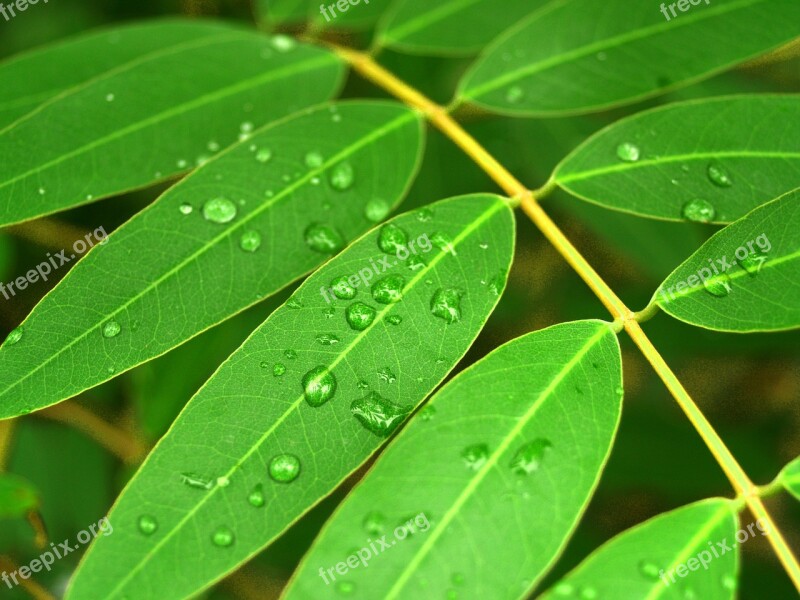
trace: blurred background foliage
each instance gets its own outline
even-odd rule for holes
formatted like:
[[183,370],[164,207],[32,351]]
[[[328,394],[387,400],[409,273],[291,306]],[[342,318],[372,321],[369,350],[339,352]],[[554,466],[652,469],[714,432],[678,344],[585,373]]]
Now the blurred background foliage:
[[[38,506],[25,518],[0,518],[0,571],[31,562],[50,543],[70,539],[103,517],[150,447],[164,434],[182,407],[213,371],[290,293],[288,289],[163,356],[55,408],[0,424],[0,468],[27,480],[37,492]],[[800,333],[738,335],[705,331],[659,316],[645,326],[654,342],[755,482],[768,483],[784,464],[800,454]],[[622,426],[602,483],[567,551],[541,589],[573,567],[594,548],[621,531],[659,513],[708,496],[731,495],[729,484],[685,417],[631,343],[622,336],[626,394]],[[543,185],[556,163],[590,134],[627,115],[678,100],[744,92],[800,92],[800,48],[796,44],[735,70],[643,104],[594,115],[549,120],[507,119],[462,107],[457,115],[472,134],[523,182],[534,188]],[[711,226],[653,221],[610,211],[556,193],[543,202],[547,210],[629,306],[643,309],[659,282],[717,229]],[[602,306],[528,220],[518,215],[518,247],[507,291],[482,334],[456,371],[463,369],[501,343],[533,330],[578,318],[608,318]],[[1,58],[74,34],[127,21],[178,15],[232,20],[253,26],[253,8],[247,0],[59,0],[37,5],[8,22],[0,22]],[[110,232],[155,199],[163,189],[152,188],[94,204],[0,232],[0,282],[16,277],[40,263],[47,251],[64,249],[85,232],[102,226]],[[210,598],[276,598],[321,526],[364,470],[360,471],[245,568],[205,595]],[[401,211],[454,195],[496,190],[492,182],[440,133],[430,130],[423,168]],[[380,62],[439,102],[447,104],[469,59],[424,58],[384,51]],[[743,547],[741,599],[794,598],[793,588],[767,543],[758,537]],[[16,326],[56,281],[34,284],[9,301],[0,298],[0,337]],[[37,584],[60,596],[81,552],[56,563],[51,573],[38,573],[27,589],[0,589],[2,598],[27,598],[38,595]],[[800,549],[800,505],[785,495],[767,501],[793,548]],[[342,95],[349,97],[383,96],[382,92],[352,75]],[[364,45],[363,33],[345,42]]]

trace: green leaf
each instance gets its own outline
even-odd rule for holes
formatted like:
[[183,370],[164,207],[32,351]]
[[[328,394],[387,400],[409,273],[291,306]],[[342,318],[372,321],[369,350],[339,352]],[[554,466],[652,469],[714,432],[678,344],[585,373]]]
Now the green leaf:
[[[694,101],[670,105],[641,113],[616,123],[590,138],[559,165],[553,176],[554,183],[580,198],[610,208],[658,219],[728,223],[740,218],[758,206],[798,186],[800,176],[800,96],[753,95]],[[709,204],[712,209],[698,212],[690,210],[698,198]]]
[[559,0],[538,11],[492,45],[462,81],[459,97],[491,110],[511,115],[550,116],[597,111],[647,98],[709,76],[789,41],[799,34],[800,4],[793,0],[715,0],[711,4],[687,5],[691,10],[667,21],[656,3],[625,0]]
[[[233,30],[179,44],[133,59],[73,87],[0,131],[0,226],[38,217],[158,181],[187,171],[256,128],[295,111],[330,98],[338,88],[343,69],[339,59],[325,50],[297,44],[287,38],[269,38],[255,33]],[[61,63],[61,68],[70,69],[70,63]]]
[[256,0],[255,5],[258,18],[263,21],[272,25],[295,24],[309,22],[319,30],[340,28],[345,29],[362,29],[371,27],[378,21],[389,6],[391,0],[332,0]]
[[[437,393],[387,450],[330,521],[297,574],[287,598],[337,598],[340,587],[353,585],[364,598],[445,598],[454,583],[468,587],[471,598],[522,598],[555,561],[579,520],[597,484],[620,419],[622,379],[620,352],[616,337],[606,322],[584,321],[558,325],[509,342],[463,372]],[[360,565],[343,575],[328,571],[323,579],[318,571],[345,561],[360,548],[368,548],[370,540],[383,540],[391,546],[366,568]],[[416,519],[413,536],[402,530],[405,522]],[[481,548],[480,554],[465,548]]]
[[173,20],[140,23],[95,32],[26,53],[10,59],[0,64],[0,130],[40,105],[67,90],[104,74],[122,64],[145,59],[155,53],[162,53],[171,49],[178,49],[186,44],[231,34],[235,29],[221,23]]
[[782,472],[780,478],[785,488],[799,500],[800,500],[800,457],[789,464]]
[[[699,598],[710,600],[734,599],[737,585],[738,564],[737,519],[735,507],[730,501],[722,499],[709,499],[660,515],[617,536],[599,548],[551,590],[541,596],[542,600],[552,600],[565,597],[601,598],[612,597],[619,600],[655,600],[661,598]],[[752,525],[754,534],[745,529],[741,530],[750,537],[760,531]]]
[[665,312],[685,322],[713,330],[736,332],[777,331],[800,327],[800,232],[796,224],[800,221],[800,188],[758,208],[713,236],[694,254],[675,270],[659,288],[653,299]]
[[[418,166],[422,132],[419,114],[394,103],[367,101],[322,106],[269,125],[244,142],[223,153],[171,188],[157,201],[110,236],[104,245],[96,246],[33,311],[22,325],[23,335],[17,343],[0,347],[0,418],[39,409],[69,397],[163,353],[278,290],[317,267],[345,242],[365,232],[403,197]],[[222,220],[237,215],[225,224],[203,217],[216,207]],[[315,242],[333,242],[314,250],[307,240],[313,233]],[[320,237],[320,226],[330,228],[336,239]],[[376,205],[381,212],[368,214],[366,208]]]
[[427,0],[400,0],[392,10],[379,35],[379,43],[384,46],[411,53],[442,55],[475,54],[506,29],[547,2],[543,0],[505,0],[500,4],[494,0],[441,0],[434,2]]
[[[266,546],[368,459],[385,440],[377,431],[389,431],[445,378],[471,345],[499,299],[513,255],[514,215],[503,198],[478,194],[441,202],[420,213],[407,213],[391,221],[394,226],[373,230],[311,276],[217,371],[192,400],[124,492],[110,516],[117,534],[97,541],[72,584],[69,598],[161,598],[166,585],[175,599],[195,594]],[[353,298],[338,300],[329,290],[337,278],[352,276],[355,288],[337,287],[339,295]],[[141,517],[153,518],[159,527],[148,536],[136,529]],[[181,483],[182,473],[212,483],[208,490]],[[291,460],[275,460],[287,453],[299,461],[299,474],[292,482],[283,482],[293,470]],[[402,300],[384,305],[374,297],[389,301],[402,283]],[[360,284],[357,274],[375,277],[370,291]],[[394,257],[398,242],[408,255],[406,262]],[[215,545],[212,538],[224,543],[229,531],[235,539],[230,545]],[[355,318],[374,313],[372,323]],[[183,577],[174,578],[178,564]]]
[[34,487],[27,481],[19,477],[6,473],[0,473],[0,519],[5,519],[22,518],[32,511],[36,510],[39,504],[38,494]]

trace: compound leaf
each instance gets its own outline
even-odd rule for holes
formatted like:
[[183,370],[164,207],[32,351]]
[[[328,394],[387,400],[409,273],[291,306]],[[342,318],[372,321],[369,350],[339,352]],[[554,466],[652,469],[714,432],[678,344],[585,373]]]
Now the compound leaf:
[[[330,52],[295,42],[287,37],[270,38],[253,32],[221,29],[219,33],[175,43],[116,65],[72,87],[0,130],[0,226],[38,217],[152,183],[187,171],[258,127],[303,108],[331,98],[339,86],[343,70],[340,60]],[[58,68],[69,70],[76,53],[72,51],[62,61],[59,47],[47,53]],[[108,38],[96,40],[96,55],[101,57]]]
[[161,354],[271,294],[320,265],[328,257],[384,217],[404,195],[416,172],[421,151],[421,117],[397,103],[366,101],[321,106],[270,125],[196,170],[95,248],[38,305],[11,339],[23,332],[17,343],[0,347],[0,419],[52,405]]
[[554,600],[565,597],[611,597],[623,600],[696,597],[711,600],[731,600],[735,597],[739,558],[736,537],[737,514],[732,502],[722,499],[709,499],[663,514],[618,535],[595,551],[551,590],[541,596],[542,600]]
[[[351,586],[366,598],[444,598],[455,583],[468,587],[473,598],[521,598],[546,571],[566,544],[597,484],[618,425],[622,396],[621,358],[616,336],[606,322],[584,321],[559,325],[510,341],[467,369],[438,392],[387,450],[330,521],[299,570],[286,598],[338,598],[340,586]],[[345,576],[334,568],[354,554],[359,548],[376,562],[350,565]],[[373,539],[386,551],[377,556],[368,550]],[[413,536],[403,529],[410,519]]]
[[609,208],[660,219],[728,223],[740,218],[758,206],[800,185],[800,123],[796,117],[800,109],[800,96],[755,95],[712,99],[675,104],[638,114],[614,124],[589,139],[558,166],[553,177],[554,183],[580,198]]
[[644,99],[707,77],[789,41],[800,34],[800,4],[793,0],[722,0],[694,5],[684,2],[690,10],[674,17],[660,13],[657,3],[622,0],[559,0],[536,12],[492,45],[461,82],[459,97],[493,111],[510,115],[551,116],[598,111]]
[[[478,194],[436,203],[421,213],[408,213],[391,220],[391,224],[369,233],[314,273],[218,370],[190,402],[125,491],[109,516],[116,534],[96,541],[73,582],[68,598],[92,599],[125,597],[137,599],[185,598],[200,591],[265,547],[369,458],[407,414],[430,393],[465,354],[499,299],[513,255],[514,215],[503,198]],[[183,577],[174,577],[178,564]]]
[[800,234],[800,190],[795,190],[758,208],[713,236],[694,254],[675,270],[659,288],[652,300],[665,312],[685,322],[709,329],[736,332],[777,331],[800,327]]

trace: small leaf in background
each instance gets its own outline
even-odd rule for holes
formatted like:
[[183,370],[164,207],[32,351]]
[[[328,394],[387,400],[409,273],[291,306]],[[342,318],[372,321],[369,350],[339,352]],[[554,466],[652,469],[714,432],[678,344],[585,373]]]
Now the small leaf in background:
[[391,15],[383,25],[378,38],[378,44],[400,51],[421,54],[446,55],[475,54],[501,33],[527,15],[548,3],[544,0],[503,0],[502,6],[495,0],[441,0],[434,2],[427,0],[399,0],[392,10]]
[[38,494],[33,486],[24,479],[8,473],[0,473],[0,519],[23,518],[32,511],[36,510],[39,504]]
[[[343,70],[339,59],[327,51],[294,42],[234,29],[175,45],[116,66],[66,91],[0,131],[0,227],[69,208],[149,184],[188,171],[261,126],[303,108],[331,98],[339,86]],[[58,47],[49,58],[64,69],[71,69],[71,53],[61,60]]]
[[[510,341],[456,377],[431,399],[387,450],[330,521],[301,566],[286,598],[339,598],[342,587],[353,587],[363,598],[445,598],[468,589],[470,598],[522,598],[558,557],[594,491],[611,448],[620,416],[622,396],[621,358],[617,338],[606,322],[584,321],[559,325]],[[359,548],[371,563],[358,563],[344,575],[328,569],[356,554]],[[390,546],[376,555],[369,550],[369,540],[381,539]],[[410,519],[413,535],[401,530]],[[480,554],[465,548],[480,548]]]
[[745,528],[737,532],[737,517],[734,505],[729,500],[709,499],[663,514],[620,534],[599,548],[549,591],[540,597],[544,600],[556,600],[562,598],[612,598],[622,600],[669,598],[694,598],[706,600],[730,600],[736,597],[739,555],[737,536],[742,531],[750,538],[764,533],[752,524],[753,534]]
[[800,185],[800,122],[796,117],[800,107],[800,96],[752,95],[694,101],[670,105],[641,113],[616,123],[590,138],[559,165],[552,180],[573,195],[605,207],[654,218],[700,222],[729,223],[743,216],[760,205]]
[[672,273],[659,288],[652,300],[665,312],[685,322],[710,329],[735,332],[776,331],[800,327],[800,255],[800,190],[795,190],[758,208],[716,234]]
[[133,24],[95,32],[16,56],[0,64],[0,131],[35,108],[70,88],[87,82],[91,79],[105,74],[125,63],[146,60],[156,54],[177,50],[183,45],[230,34],[236,30],[219,23],[171,19]]
[[[419,212],[406,213],[366,235],[309,277],[287,303],[268,318],[197,393],[123,493],[110,517],[118,533],[96,543],[73,581],[68,598],[160,598],[163,587],[169,586],[171,599],[192,596],[232,570],[268,544],[331,491],[375,452],[394,428],[443,380],[470,347],[499,299],[512,258],[514,239],[514,217],[504,198],[478,194],[436,203]],[[174,577],[179,562],[183,577]]]
[[800,457],[788,465],[781,474],[781,480],[786,489],[791,493],[800,501]]
[[490,110],[510,115],[551,116],[598,111],[644,99],[708,76],[790,41],[800,33],[800,4],[794,0],[720,0],[691,7],[690,12],[667,19],[659,10],[658,3],[623,0],[564,0],[550,3],[496,41],[462,80],[459,98]]
[[[314,268],[374,224],[376,202],[384,217],[403,197],[418,165],[422,133],[419,115],[396,103],[370,101],[321,106],[271,125],[210,162],[179,183],[90,252],[33,311],[13,336],[21,335],[16,343],[0,347],[0,416],[5,417],[48,406],[98,384],[163,353],[278,290]],[[68,379],[56,375],[66,370],[72,374]]]

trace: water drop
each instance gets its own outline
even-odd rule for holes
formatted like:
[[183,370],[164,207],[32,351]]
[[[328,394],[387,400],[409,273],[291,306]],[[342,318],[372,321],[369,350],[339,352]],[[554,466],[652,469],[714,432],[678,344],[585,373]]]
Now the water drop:
[[269,467],[269,474],[272,479],[278,482],[287,483],[294,481],[299,476],[301,468],[300,462],[298,458],[291,454],[281,454],[274,457],[271,461]]
[[42,187],[41,186],[38,190],[38,193],[41,195],[45,195],[46,193],[46,189]]
[[319,407],[329,400],[335,393],[337,385],[334,375],[324,366],[318,366],[306,373],[302,379],[302,385],[306,401],[313,407]]
[[352,165],[347,162],[342,162],[335,166],[329,173],[329,181],[331,186],[335,189],[341,191],[345,191],[352,187],[354,180],[354,171]]
[[580,592],[580,596],[581,600],[594,600],[598,597],[598,593],[596,589],[590,586],[587,586],[582,588]]
[[766,254],[759,252],[747,256],[747,257],[740,261],[740,265],[744,268],[751,277],[757,276],[763,267],[767,260]]
[[221,488],[225,488],[229,486],[230,484],[230,480],[227,476],[224,476],[217,478],[216,482],[217,486]]
[[262,484],[258,484],[250,493],[248,496],[248,503],[255,508],[259,508],[264,506],[265,502],[265,497]]
[[371,393],[363,398],[355,400],[351,405],[351,411],[366,429],[379,436],[386,437],[392,433],[405,417],[408,411],[381,396],[375,392]]
[[153,517],[149,515],[141,515],[138,520],[138,528],[141,533],[147,536],[154,534],[158,529],[158,524],[157,520]]
[[351,328],[358,331],[362,331],[368,328],[372,323],[376,315],[376,310],[370,306],[360,302],[356,302],[347,307],[346,312],[346,320]]
[[461,455],[467,467],[475,471],[477,471],[488,461],[489,451],[487,444],[477,444],[468,447],[463,451]]
[[554,588],[554,592],[556,596],[566,597],[573,595],[575,589],[573,585],[567,582],[563,582],[558,584]]
[[216,152],[219,151],[220,147],[219,143],[213,140],[208,142],[207,146],[208,150],[212,152]]
[[181,474],[181,482],[189,487],[198,489],[209,490],[213,488],[213,481],[193,473],[185,473]]
[[306,154],[304,158],[305,165],[310,168],[317,168],[323,165],[324,159],[321,153],[313,151]]
[[11,331],[4,342],[4,346],[10,346],[16,344],[22,338],[23,332],[23,327],[17,327]]
[[288,360],[293,360],[297,358],[297,353],[295,350],[291,349],[287,349],[284,351],[284,355]]
[[193,207],[191,204],[187,203],[182,203],[179,207],[179,211],[184,215],[190,215],[193,211]]
[[730,574],[727,574],[723,576],[721,583],[723,588],[727,590],[732,591],[736,590],[738,586],[737,584],[737,580],[735,576]]
[[272,151],[267,148],[263,148],[258,150],[255,156],[256,160],[261,163],[265,164],[271,160],[273,155]]
[[718,297],[726,297],[731,291],[730,277],[726,274],[723,273],[705,281],[703,283],[705,290],[713,296]]
[[506,277],[505,273],[500,273],[491,280],[488,284],[488,288],[489,292],[495,296],[499,296],[504,288],[506,281]]
[[416,212],[416,217],[418,221],[423,222],[429,222],[433,217],[433,211],[429,208],[422,208]]
[[305,231],[304,235],[306,244],[313,250],[322,253],[329,254],[333,254],[341,250],[344,246],[344,240],[339,232],[329,226],[321,224],[311,224]]
[[452,288],[444,288],[438,290],[431,299],[430,308],[433,315],[443,319],[450,325],[460,320],[461,316],[460,304],[462,295],[460,291]]
[[375,223],[379,222],[386,218],[390,211],[390,207],[389,203],[382,199],[372,199],[365,205],[364,214],[367,219],[368,220]]
[[320,334],[316,336],[316,341],[322,345],[327,346],[335,345],[341,341],[336,335],[332,334]]
[[639,160],[640,156],[640,151],[639,147],[631,143],[626,142],[619,145],[617,148],[616,152],[619,159],[625,162],[635,162]]
[[402,317],[399,315],[392,315],[388,317],[387,316],[387,320],[390,324],[395,325],[399,325],[402,321]]
[[107,338],[111,338],[115,337],[119,334],[121,330],[121,325],[117,322],[112,320],[108,322],[104,325],[102,329],[102,333],[103,337]]
[[392,371],[387,367],[383,367],[378,373],[379,378],[386,383],[392,384],[396,382],[396,377]]
[[455,256],[457,254],[455,248],[449,235],[442,232],[435,232],[431,237],[431,243],[438,248],[444,252],[449,253]]
[[658,579],[659,574],[660,570],[658,566],[652,562],[646,561],[642,561],[639,565],[639,572],[645,577],[653,580]]
[[511,462],[511,467],[514,473],[521,475],[531,474],[539,469],[543,460],[546,450],[552,447],[551,441],[540,438],[522,446],[517,452]]
[[233,532],[229,527],[221,526],[212,534],[212,541],[215,546],[222,547],[230,547],[235,542],[235,536]]
[[681,215],[685,219],[693,222],[708,223],[712,221],[716,214],[714,206],[706,200],[700,199],[695,199],[684,204]]
[[367,534],[374,537],[382,535],[385,531],[386,527],[386,518],[382,513],[376,512],[369,512],[363,520],[363,527]]
[[110,93],[106,95],[105,100],[108,102],[113,102],[115,98],[115,95],[112,93]]
[[420,413],[420,417],[424,422],[431,421],[435,417],[437,410],[433,405],[427,405],[422,409]]
[[295,48],[296,44],[295,40],[291,37],[282,34],[278,34],[271,37],[270,41],[270,45],[276,50],[281,53],[285,53],[290,51]]
[[273,376],[275,377],[279,377],[283,375],[286,371],[286,366],[281,363],[275,363],[273,367]]
[[406,231],[394,224],[390,223],[383,226],[380,230],[377,242],[379,247],[384,253],[391,254],[397,254],[398,248],[406,248],[408,241],[408,235]]
[[366,381],[362,380],[361,380],[357,382],[357,387],[360,389],[364,390],[369,389],[369,385]]
[[506,101],[511,104],[516,104],[520,102],[524,97],[524,92],[522,88],[518,86],[511,86],[506,92]]
[[427,266],[425,261],[423,257],[419,255],[414,254],[407,260],[407,264],[408,268],[414,271],[421,269]]
[[718,163],[710,163],[707,169],[707,173],[709,178],[713,184],[719,187],[730,187],[733,185],[733,181],[727,170]]
[[344,300],[352,299],[356,296],[357,292],[354,287],[350,285],[346,276],[342,276],[333,280],[330,285],[334,295],[338,298]]
[[262,241],[261,234],[253,229],[242,234],[239,245],[241,249],[247,252],[255,252],[260,248]]
[[252,132],[254,127],[253,123],[248,121],[241,123],[240,127],[240,131],[243,133],[248,134]]
[[323,310],[323,315],[327,318],[329,319],[334,317],[336,311],[334,307],[329,307]]
[[203,215],[206,220],[216,223],[221,224],[227,223],[233,220],[237,214],[237,208],[235,203],[222,197],[209,200],[203,205],[202,210]]
[[338,581],[335,588],[338,593],[344,596],[348,596],[352,595],[355,591],[356,587],[354,583],[349,581]]
[[395,303],[401,300],[405,281],[402,276],[392,275],[381,279],[373,284],[371,290],[374,300],[382,304],[388,304]]

